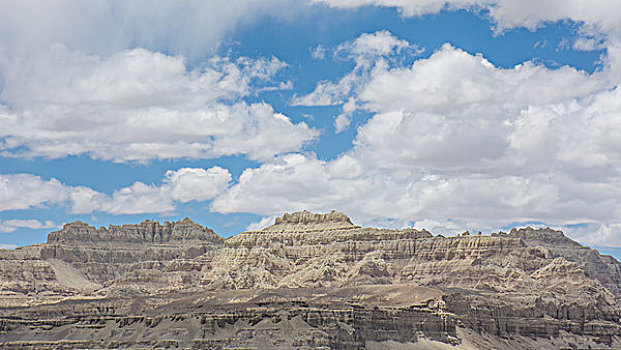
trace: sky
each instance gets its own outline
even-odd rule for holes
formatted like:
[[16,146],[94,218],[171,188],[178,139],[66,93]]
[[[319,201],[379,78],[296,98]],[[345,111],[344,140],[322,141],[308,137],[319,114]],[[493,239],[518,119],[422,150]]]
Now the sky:
[[128,1],[0,0],[0,249],[44,242],[48,233],[78,219],[97,227],[153,220],[164,222],[188,217],[225,237],[270,225],[276,216],[298,210],[346,212],[357,225],[395,228],[412,227],[446,235],[467,231],[493,232],[522,226],[553,227],[584,244],[621,258],[621,4],[615,0],[353,0]]

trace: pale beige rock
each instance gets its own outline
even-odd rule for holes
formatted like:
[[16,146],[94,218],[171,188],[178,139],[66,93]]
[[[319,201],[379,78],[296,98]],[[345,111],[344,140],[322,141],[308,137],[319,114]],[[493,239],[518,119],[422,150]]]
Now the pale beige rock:
[[[360,228],[343,213],[314,214],[306,211],[284,215],[264,230],[245,232],[225,240],[188,219],[163,225],[149,220],[138,225],[112,226],[98,229],[79,222],[65,225],[64,229],[50,234],[47,243],[0,253],[0,316],[0,335],[0,341],[14,347],[55,348],[59,339],[76,342],[64,344],[65,348],[95,346],[220,348],[233,347],[281,348],[413,348],[458,348],[537,349],[571,345],[572,341],[604,347],[619,345],[620,329],[621,266],[617,260],[575,243],[556,230],[527,228],[489,236],[463,234],[456,237],[434,236],[427,231]],[[29,345],[34,339],[49,343]]]

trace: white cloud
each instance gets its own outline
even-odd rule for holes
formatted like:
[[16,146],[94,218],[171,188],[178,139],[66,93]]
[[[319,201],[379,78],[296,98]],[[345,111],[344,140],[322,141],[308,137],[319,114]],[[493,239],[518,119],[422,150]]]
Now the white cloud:
[[37,229],[44,229],[55,228],[60,227],[51,221],[42,222],[35,219],[11,219],[9,220],[0,220],[0,232],[13,232],[20,228]]
[[340,133],[348,128],[351,122],[351,118],[349,116],[342,114],[340,114],[335,118],[334,125],[336,133]]
[[425,219],[414,222],[413,228],[420,230],[424,229],[432,233],[445,235],[450,234],[452,235],[464,232],[464,228],[463,223],[456,223],[451,221],[447,221],[439,222],[434,220]]
[[617,222],[618,223],[609,223],[605,224],[597,223],[591,223],[584,225],[563,228],[564,230],[569,236],[583,244],[590,246],[611,247],[621,247],[621,223]]
[[335,53],[337,57],[342,55],[359,62],[373,58],[395,54],[399,54],[400,52],[409,48],[416,49],[418,48],[404,40],[398,39],[385,29],[374,33],[364,33],[362,34],[352,42],[346,42],[339,45]]
[[576,40],[572,46],[573,50],[584,51],[591,51],[605,48],[603,40],[601,38],[585,37],[581,37]]
[[[268,15],[287,19],[304,5],[284,0],[201,1],[197,0],[167,1],[111,1],[97,0],[81,3],[69,0],[47,1],[28,0],[17,3],[1,2],[0,19],[3,34],[0,39],[0,156],[38,156],[54,158],[83,154],[94,158],[121,162],[176,158],[213,158],[225,155],[242,154],[259,161],[282,152],[298,151],[303,143],[316,137],[318,133],[303,123],[294,124],[278,115],[266,103],[250,104],[242,102],[247,95],[269,90],[291,88],[291,82],[272,81],[274,73],[285,65],[275,58],[254,60],[243,58],[233,60],[214,58],[204,62],[205,57],[212,57],[227,34],[241,24]],[[288,135],[276,143],[273,135]]]
[[450,172],[488,174],[494,176],[548,172],[561,172],[571,177],[594,178],[612,175],[619,153],[613,145],[620,108],[618,101],[620,90],[610,78],[608,68],[590,75],[566,66],[553,70],[528,62],[509,69],[498,68],[479,55],[473,55],[446,44],[429,58],[416,61],[411,67],[375,69],[357,97],[359,107],[376,113],[366,124],[360,127],[355,142],[355,156],[373,166],[389,169],[410,169],[414,167],[441,174]]
[[[216,166],[208,169],[194,168],[183,168],[166,173],[161,185],[147,184],[140,182],[136,182],[130,186],[115,190],[111,196],[83,186],[70,186],[63,184],[56,179],[44,180],[40,177],[27,174],[20,174],[0,175],[0,211],[26,209],[54,204],[67,205],[72,213],[81,214],[91,213],[96,211],[117,214],[161,213],[174,211],[178,203],[183,203],[193,201],[203,202],[211,199],[226,189],[231,179],[231,175],[227,170]],[[5,222],[5,229],[10,225]]]
[[608,61],[603,69],[591,74],[568,67],[550,69],[532,62],[525,62],[512,68],[499,68],[481,56],[446,45],[428,58],[415,61],[411,66],[393,66],[381,64],[382,58],[376,58],[365,80],[358,80],[359,85],[338,98],[355,100],[355,107],[369,110],[374,115],[358,129],[353,149],[333,160],[321,160],[310,154],[290,154],[243,172],[239,182],[214,199],[211,209],[220,213],[247,212],[266,215],[301,209],[321,211],[336,209],[349,213],[360,224],[405,223],[416,222],[416,226],[453,233],[467,229],[492,231],[511,223],[537,221],[559,226],[587,223],[601,224],[600,241],[594,238],[589,243],[616,242],[611,238],[621,217],[621,149],[618,144],[621,126],[621,87],[615,74],[615,61]]
[[403,53],[411,55],[417,55],[422,52],[422,49],[403,40],[397,38],[388,31],[384,30],[373,33],[364,33],[353,41],[343,43],[338,46],[335,52],[336,57],[355,61],[356,65],[353,71],[342,78],[336,83],[328,81],[320,81],[313,92],[303,96],[294,96],[292,105],[313,106],[321,106],[336,105],[345,103],[350,95],[355,92],[367,82],[371,70],[376,66],[384,66],[397,55]]
[[5,174],[0,176],[0,211],[27,209],[35,207],[39,207],[47,203],[51,204],[63,202],[67,200],[69,194],[66,187],[56,179],[44,180],[40,177],[27,174]]
[[160,213],[174,211],[177,203],[183,203],[193,201],[202,202],[211,199],[221,192],[226,189],[231,179],[231,174],[226,170],[216,166],[208,169],[196,168],[182,168],[175,171],[168,171],[165,175],[162,185],[158,186],[145,184],[141,182],[136,182],[131,186],[115,190],[111,197],[93,197],[94,202],[87,203],[87,208],[108,213],[117,214]]
[[259,221],[250,223],[246,228],[246,231],[258,231],[263,229],[274,224],[275,220],[280,215],[273,215],[269,216],[266,216],[261,218]]
[[333,7],[346,8],[354,8],[362,6],[377,6],[398,8],[404,16],[409,17],[438,13],[444,9],[452,10],[467,9],[482,9],[489,10],[489,15],[500,29],[519,27],[534,29],[544,23],[568,19],[577,22],[583,22],[590,26],[594,26],[606,32],[614,31],[621,32],[621,19],[616,2],[611,0],[600,0],[590,1],[586,6],[583,0],[568,0],[561,3],[555,0],[406,0],[312,0],[313,3],[322,3]]
[[310,51],[311,53],[311,57],[315,60],[321,60],[325,59],[326,51],[326,49],[321,45],[316,46],[318,47],[313,48],[312,47]]
[[454,1],[448,0],[310,0],[314,3],[323,3],[333,7],[344,8],[354,8],[364,6],[375,6],[394,7],[399,8],[403,15],[410,17],[411,16],[418,16],[429,13],[437,13],[450,3],[469,5],[474,5],[483,2],[479,0],[458,0]]
[[[403,223],[425,220],[416,227],[433,222],[433,227],[442,228],[443,233],[462,231],[469,228],[485,231],[497,229],[511,222],[544,221],[551,224],[564,225],[580,222],[602,222],[618,220],[621,206],[618,183],[604,184],[582,183],[566,176],[551,174],[540,174],[525,176],[504,175],[495,177],[472,174],[446,175],[428,174],[424,169],[390,170],[366,167],[358,160],[349,155],[328,162],[317,159],[311,155],[293,154],[280,158],[278,162],[263,165],[255,169],[247,169],[241,176],[239,182],[212,201],[211,210],[223,213],[246,212],[264,215],[272,215],[295,210],[327,211],[334,209],[346,212],[358,223],[377,225],[388,220]],[[439,225],[448,222],[452,225]]]
[[[385,0],[311,0],[312,3],[323,4],[333,7],[350,9],[365,6],[391,7],[398,9],[401,14],[406,17],[419,16],[438,13],[443,10],[456,11],[454,10],[483,11],[493,24],[496,31],[500,33],[508,29],[517,28],[526,28],[534,30],[548,23],[566,20],[574,21],[579,27],[578,36],[571,45],[577,50],[589,50],[606,47],[608,55],[607,60],[621,63],[619,48],[621,41],[621,13],[618,9],[618,3],[613,0],[596,0],[586,3],[582,0],[569,0],[561,2],[554,0]],[[621,77],[621,69],[617,68],[608,72],[617,79]]]
[[[608,158],[614,155],[610,131],[615,129],[613,121],[618,116],[619,106],[615,102],[619,93],[606,69],[591,75],[567,66],[552,70],[529,61],[508,69],[496,67],[480,55],[473,55],[446,44],[429,58],[417,60],[411,67],[391,67],[377,64],[356,92],[351,92],[345,116],[360,108],[376,113],[367,123],[359,128],[355,142],[355,153],[371,167],[398,169],[422,168],[431,172],[461,171],[481,173],[497,173],[518,174],[544,171],[552,166],[576,169],[589,167],[594,176],[609,172]],[[342,117],[336,121],[337,130],[341,130],[346,126]],[[586,130],[599,137],[585,138],[578,135]]]
[[540,1],[530,0],[526,3],[518,0],[497,0],[495,1],[479,1],[480,5],[491,9],[490,15],[498,24],[502,28],[511,28],[521,26],[533,29],[545,22],[553,22],[561,20],[568,19],[578,22],[583,22],[588,26],[593,26],[597,29],[607,32],[621,33],[621,16],[618,12],[618,5],[615,1],[605,0],[600,0],[590,1],[587,7],[582,0],[571,0],[565,1],[561,4],[553,0],[548,0]]
[[0,244],[0,249],[12,249],[10,250],[17,248],[17,245],[11,244]]
[[87,187],[78,187],[76,188],[71,188],[68,204],[69,204],[71,212],[77,214],[88,214],[100,209],[102,204],[110,201],[107,195],[99,192]]
[[304,209],[324,211],[338,207],[334,204],[348,200],[355,192],[356,180],[339,178],[328,175],[329,168],[325,162],[317,159],[313,155],[292,154],[279,157],[276,161],[261,166],[255,169],[247,169],[241,174],[238,182],[222,195],[216,197],[211,204],[211,210],[224,213],[237,212],[248,212],[266,215],[280,214],[285,211],[300,210]]
[[69,50],[57,44],[45,55],[36,58],[34,62],[17,60],[5,65],[5,87],[1,97],[5,104],[0,110],[0,138],[5,138],[0,148],[4,156],[40,156],[54,158],[84,154],[99,159],[119,161],[145,161],[151,159],[190,158],[214,158],[225,155],[245,154],[252,159],[267,159],[278,153],[298,150],[306,142],[316,137],[319,133],[302,122],[295,124],[264,103],[247,104],[238,100],[261,86],[270,83],[272,76],[285,65],[276,58],[254,60],[243,58],[232,61],[222,58],[213,58],[200,68],[189,71],[182,57],[165,55],[141,49],[123,51],[106,58]]
[[94,0],[86,2],[78,2],[70,0],[59,0],[52,2],[41,0],[25,0],[17,2],[3,1],[0,5],[0,20],[5,34],[0,37],[0,47],[18,54],[24,54],[40,49],[44,49],[57,42],[76,47],[86,48],[89,52],[107,55],[126,48],[138,46],[160,51],[177,52],[194,57],[213,53],[224,37],[239,24],[265,14],[287,17],[301,4],[283,0],[239,0],[235,1],[215,0],[206,1],[196,0],[184,0],[172,2],[163,0],[110,1],[106,0]]
[[[211,49],[236,22],[257,10],[250,2],[191,2],[151,5],[145,14],[136,3],[77,5],[68,2],[3,4],[0,21],[9,34],[0,37],[0,73],[5,81],[0,106],[0,149],[7,155],[61,157],[75,153],[119,161],[188,157],[202,158],[241,153],[265,163],[243,172],[238,183],[227,188],[231,175],[224,169],[181,169],[166,174],[161,185],[137,183],[107,195],[85,187],[75,187],[25,174],[0,175],[0,210],[13,210],[65,203],[76,213],[103,211],[117,214],[172,211],[179,202],[213,200],[211,209],[220,212],[250,212],[268,216],[298,209],[346,211],[359,223],[414,222],[450,231],[476,223],[481,230],[493,229],[513,221],[545,221],[552,224],[590,223],[582,241],[603,245],[618,245],[621,210],[621,151],[619,144],[621,109],[621,18],[615,1],[597,0],[584,7],[584,1],[514,0],[314,0],[334,6],[348,8],[367,5],[398,7],[406,17],[453,9],[487,9],[498,30],[516,27],[536,28],[546,22],[569,18],[581,24],[580,38],[567,44],[581,50],[606,47],[602,70],[590,75],[567,66],[551,70],[530,61],[509,69],[498,68],[479,55],[446,45],[428,58],[404,67],[394,58],[400,54],[415,55],[418,48],[384,31],[363,35],[336,48],[337,57],[355,61],[356,68],[336,82],[321,81],[312,93],[293,99],[299,105],[345,105],[336,129],[344,128],[357,108],[369,110],[374,116],[358,129],[354,149],[328,162],[310,154],[296,154],[304,143],[318,134],[303,123],[295,124],[265,104],[246,104],[242,99],[264,89],[287,88],[287,83],[271,81],[283,63],[274,59],[232,61],[217,58],[194,70],[183,59]],[[179,52],[184,55],[161,55],[155,51]],[[149,48],[124,50],[130,45]],[[69,13],[76,21],[64,20]]]
[[176,171],[168,171],[166,174],[165,184],[169,189],[171,198],[180,202],[199,201],[205,201],[211,199],[227,187],[232,178],[230,173],[226,170],[217,166],[209,169],[195,168],[182,168]]
[[172,198],[168,195],[167,191],[154,185],[148,185],[141,182],[136,182],[130,186],[114,191],[112,197],[107,197],[102,201],[94,202],[96,210],[114,214],[129,214],[152,213],[157,213],[172,212],[175,208]]
[[[410,67],[391,69],[377,69],[373,72],[370,82],[362,89],[360,98],[367,102],[367,108],[376,111],[382,111],[403,109],[410,111],[427,111],[439,113],[447,112],[460,107],[479,104],[495,108],[518,109],[531,104],[551,103],[583,95],[608,86],[606,73],[598,73],[594,76],[567,66],[554,70],[528,61],[509,69],[498,68],[478,54],[474,55],[446,44],[429,58],[418,60]],[[574,89],[562,89],[571,85]],[[508,100],[508,94],[512,94],[512,98]],[[468,109],[461,114],[468,114]],[[388,86],[394,89],[385,90]],[[393,88],[398,85],[400,89]]]

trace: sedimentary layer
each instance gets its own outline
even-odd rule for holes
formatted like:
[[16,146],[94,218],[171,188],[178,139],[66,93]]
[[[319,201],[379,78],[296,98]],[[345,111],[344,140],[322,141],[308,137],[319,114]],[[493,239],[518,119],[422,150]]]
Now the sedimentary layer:
[[145,348],[168,347],[205,348],[331,348],[335,349],[447,347],[524,349],[587,344],[603,348],[618,346],[621,338],[619,298],[621,294],[621,263],[573,241],[557,230],[525,228],[485,235],[435,236],[424,230],[407,229],[397,230],[358,227],[343,213],[316,214],[304,211],[285,215],[263,230],[247,232],[225,239],[188,219],[160,224],[149,220],[138,225],[113,226],[97,229],[81,222],[66,224],[62,230],[50,233],[47,243],[0,252],[0,340],[6,348]]

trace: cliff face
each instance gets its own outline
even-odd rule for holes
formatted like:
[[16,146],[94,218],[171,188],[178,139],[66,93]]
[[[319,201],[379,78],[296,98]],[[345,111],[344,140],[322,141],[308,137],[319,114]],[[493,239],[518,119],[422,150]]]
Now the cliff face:
[[522,238],[527,245],[534,247],[539,247],[545,249],[548,253],[548,258],[563,257],[569,261],[574,262],[581,266],[587,274],[594,277],[598,280],[617,297],[621,297],[621,265],[617,260],[610,256],[606,255],[600,255],[597,250],[582,246],[576,242],[563,235],[561,231],[556,231],[551,229],[535,230],[531,228],[523,229],[512,229],[509,235]]
[[157,222],[148,220],[137,225],[130,225],[116,226],[112,225],[107,228],[103,227],[97,229],[82,222],[74,222],[65,225],[62,230],[50,233],[48,237],[48,244],[74,244],[97,245],[113,243],[122,244],[156,244],[200,241],[220,243],[224,240],[210,229],[198,225],[188,218],[177,222],[166,222],[162,225]]
[[177,222],[166,222],[162,225],[153,221],[146,221],[136,225],[111,226],[107,228],[102,227],[98,229],[81,222],[76,222],[65,225],[62,230],[50,233],[48,237],[48,243],[41,248],[40,258],[44,260],[56,260],[66,263],[84,273],[91,281],[106,286],[112,284],[117,279],[133,270],[143,262],[163,262],[178,259],[190,259],[222,246],[225,241],[211,230],[203,227],[187,218]]
[[413,229],[395,230],[356,227],[344,213],[314,214],[306,211],[284,215],[262,231],[245,232],[225,240],[187,219],[162,225],[152,222],[97,229],[80,222],[65,225],[64,229],[49,234],[48,243],[0,253],[0,278],[3,308],[0,317],[0,341],[16,348],[34,340],[50,345],[61,339],[74,341],[65,347],[94,347],[93,339],[108,339],[97,347],[155,347],[164,344],[200,348],[219,348],[239,346],[294,348],[377,348],[456,345],[463,348],[557,348],[572,341],[601,347],[618,345],[621,338],[619,308],[621,265],[614,259],[582,246],[555,230],[528,228],[490,235],[444,237]]

